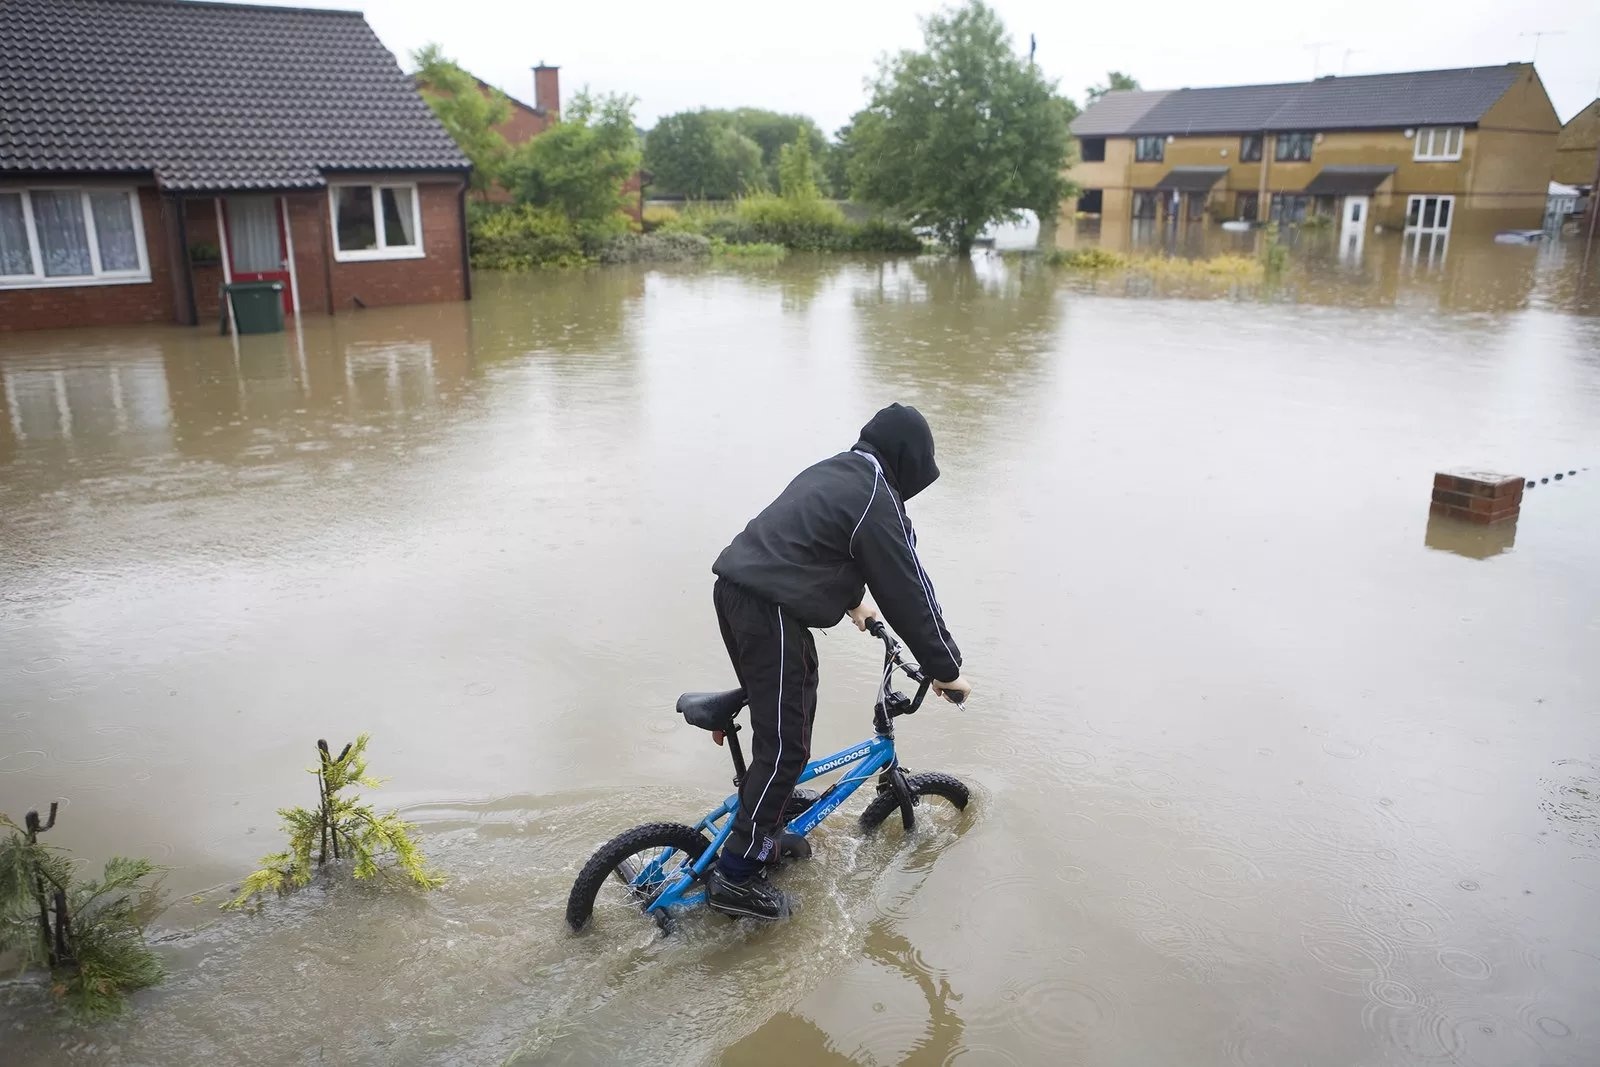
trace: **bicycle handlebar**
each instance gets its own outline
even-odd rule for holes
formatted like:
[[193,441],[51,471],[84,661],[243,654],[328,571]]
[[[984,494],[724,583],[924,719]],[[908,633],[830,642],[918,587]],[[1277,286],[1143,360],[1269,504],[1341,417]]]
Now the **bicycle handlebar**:
[[[886,662],[901,670],[914,681],[918,682],[920,687],[912,705],[913,709],[920,706],[934,680],[926,675],[917,664],[903,660],[901,644],[889,632],[881,620],[875,618],[868,621],[865,629],[872,636],[885,644]],[[967,694],[952,690],[939,689],[938,694],[956,706],[964,705]]]

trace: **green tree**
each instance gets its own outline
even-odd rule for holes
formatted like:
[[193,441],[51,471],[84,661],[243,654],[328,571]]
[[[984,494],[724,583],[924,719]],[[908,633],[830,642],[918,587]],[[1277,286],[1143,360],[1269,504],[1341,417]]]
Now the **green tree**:
[[821,196],[817,181],[817,169],[813,160],[810,138],[802,136],[792,143],[781,147],[779,155],[779,186],[782,196],[789,199],[802,200],[816,199]]
[[853,156],[851,137],[854,124],[847,123],[835,131],[832,142],[828,144],[821,157],[821,164],[828,190],[835,196],[846,197],[850,195],[851,185],[849,174],[850,162]]
[[752,140],[760,147],[766,187],[776,189],[781,186],[780,156],[784,146],[792,144],[803,137],[808,141],[810,152],[814,161],[820,159],[826,151],[826,139],[813,120],[803,115],[782,113],[756,108],[741,108],[716,114],[725,114],[732,128]]
[[1108,71],[1105,84],[1089,87],[1086,91],[1086,105],[1092,105],[1109,92],[1118,91],[1139,90],[1141,86],[1137,80],[1131,76],[1119,71]]
[[516,150],[506,169],[507,183],[520,201],[557,210],[579,226],[603,223],[618,217],[622,207],[622,185],[639,169],[641,156],[633,114],[634,98],[616,94],[592,95],[585,89],[563,110],[560,121]]
[[438,44],[429,44],[411,54],[417,69],[413,78],[423,98],[473,165],[470,187],[481,195],[500,179],[510,151],[507,142],[494,127],[509,119],[511,112],[509,101],[499,91],[484,86],[452,60],[444,56]]
[[767,186],[760,145],[734,128],[726,112],[702,110],[682,112],[663,117],[647,136],[644,153],[645,165],[653,173],[656,189],[697,199],[726,199]]
[[924,51],[906,51],[882,63],[868,107],[851,120],[849,173],[854,193],[929,229],[960,254],[968,254],[977,235],[991,222],[1016,220],[1024,208],[1053,219],[1070,186],[1063,173],[1070,154],[1070,105],[1033,66],[1015,54],[998,14],[977,0],[942,12],[924,21]]

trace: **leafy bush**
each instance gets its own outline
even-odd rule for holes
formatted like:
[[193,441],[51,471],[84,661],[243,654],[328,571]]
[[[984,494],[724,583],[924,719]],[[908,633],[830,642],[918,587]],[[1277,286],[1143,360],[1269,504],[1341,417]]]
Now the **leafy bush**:
[[528,270],[536,267],[576,265],[585,262],[583,246],[576,228],[564,215],[554,210],[523,205],[514,208],[474,211],[469,226],[471,260],[474,268],[496,270]]
[[579,221],[574,224],[574,231],[578,239],[580,248],[584,256],[591,259],[597,257],[601,249],[617,239],[634,233],[632,218],[620,213]]
[[1128,260],[1115,253],[1096,247],[1087,247],[1069,250],[1057,250],[1050,253],[1047,258],[1050,264],[1076,270],[1090,271],[1119,269],[1128,266]]
[[598,251],[597,257],[602,264],[685,261],[704,258],[712,254],[713,242],[704,236],[688,233],[659,231],[643,235],[625,235],[611,240]]
[[144,942],[144,929],[159,907],[157,887],[147,882],[158,870],[146,860],[115,857],[107,862],[99,881],[77,882],[73,864],[56,849],[38,843],[38,835],[53,828],[58,809],[52,804],[47,821],[41,822],[37,812],[29,812],[22,828],[0,814],[0,830],[10,831],[0,840],[0,952],[17,951],[23,965],[48,966],[54,979],[52,990],[76,1014],[92,1017],[119,1014],[127,992],[157,984],[165,974],[160,960]]
[[642,214],[642,223],[644,232],[650,233],[660,229],[673,229],[681,219],[680,213],[672,207],[661,205],[652,205],[645,208]]
[[347,787],[358,784],[376,789],[382,782],[368,775],[364,752],[370,736],[362,734],[333,758],[326,741],[318,740],[319,764],[308,771],[319,778],[319,808],[284,808],[278,812],[290,837],[289,849],[263,857],[262,867],[245,878],[236,896],[222,908],[235,910],[270,892],[285,895],[308,884],[313,874],[313,851],[319,868],[330,858],[353,860],[353,876],[362,880],[386,872],[378,863],[385,854],[392,854],[401,875],[419,888],[432,889],[443,883],[442,877],[427,867],[425,859],[409,834],[412,828],[394,812],[379,814],[359,797],[342,795]]
[[730,244],[720,241],[709,242],[711,254],[720,257],[778,260],[786,257],[789,251],[784,245],[769,243]]
[[854,225],[851,249],[862,252],[921,253],[924,247],[922,240],[908,225],[876,217]]
[[758,194],[738,200],[735,217],[747,226],[751,239],[739,243],[777,243],[794,250],[813,251],[847,250],[852,244],[850,228],[841,210],[833,203],[814,196],[778,196],[770,194]]

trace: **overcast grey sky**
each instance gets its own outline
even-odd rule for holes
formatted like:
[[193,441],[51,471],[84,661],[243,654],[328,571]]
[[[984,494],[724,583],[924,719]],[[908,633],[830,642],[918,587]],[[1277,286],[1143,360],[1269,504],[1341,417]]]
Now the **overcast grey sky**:
[[[702,0],[679,4],[615,0],[569,3],[487,0],[271,0],[303,6],[360,7],[382,40],[409,66],[409,51],[432,40],[479,77],[531,101],[531,66],[542,61],[561,66],[564,96],[584,86],[636,95],[641,126],[683,108],[748,105],[809,114],[830,133],[862,105],[877,55],[919,42],[918,16],[939,8],[938,0],[826,0],[780,4]],[[995,5],[1022,51],[1031,32],[1038,38],[1038,63],[1075,100],[1109,68],[1131,72],[1147,89],[1306,79],[1315,72],[1353,74],[1491,64],[1534,58],[1534,31],[1560,32],[1538,41],[1537,67],[1563,120],[1600,94],[1600,1],[1578,0],[1354,0],[1316,7],[1243,0],[1218,7],[1166,1],[1064,3],[1059,0],[998,0]]]

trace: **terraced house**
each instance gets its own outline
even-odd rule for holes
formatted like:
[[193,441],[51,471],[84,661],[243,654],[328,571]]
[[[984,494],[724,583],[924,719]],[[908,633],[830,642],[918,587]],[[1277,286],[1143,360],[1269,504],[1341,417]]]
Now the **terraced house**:
[[1108,93],[1073,122],[1081,159],[1070,173],[1082,191],[1074,207],[1109,223],[1130,220],[1186,225],[1229,220],[1300,222],[1313,215],[1331,216],[1344,234],[1363,234],[1374,225],[1423,233],[1448,233],[1458,218],[1471,214],[1499,227],[1539,227],[1561,124],[1532,65],[1510,64],[1504,66],[1318,79],[1304,83]]
[[0,0],[0,330],[98,324],[218,322],[220,286],[226,281],[280,280],[286,313],[307,315],[363,306],[463,300],[469,294],[464,199],[470,165],[359,12],[155,0]]

